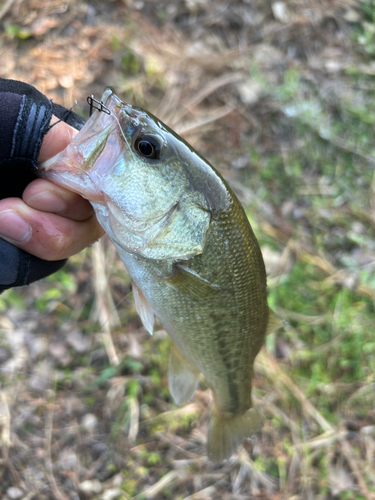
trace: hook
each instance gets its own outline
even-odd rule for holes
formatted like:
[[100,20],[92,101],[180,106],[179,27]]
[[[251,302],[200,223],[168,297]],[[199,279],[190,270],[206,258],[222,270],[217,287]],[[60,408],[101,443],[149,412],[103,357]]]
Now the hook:
[[[109,115],[111,115],[112,114],[110,110],[105,106],[104,107],[104,103],[101,101],[96,100],[92,94],[91,96],[87,97],[87,103],[89,104],[90,108],[90,117],[91,117],[94,108],[100,112],[104,112]],[[94,103],[98,104],[100,106],[95,106]]]

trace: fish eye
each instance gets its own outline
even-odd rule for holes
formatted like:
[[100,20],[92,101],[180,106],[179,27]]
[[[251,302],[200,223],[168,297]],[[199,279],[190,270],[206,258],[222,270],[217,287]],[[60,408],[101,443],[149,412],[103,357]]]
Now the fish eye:
[[161,145],[159,141],[154,137],[145,135],[146,136],[141,136],[137,138],[134,144],[135,150],[142,156],[149,159],[156,159],[160,158],[161,150]]

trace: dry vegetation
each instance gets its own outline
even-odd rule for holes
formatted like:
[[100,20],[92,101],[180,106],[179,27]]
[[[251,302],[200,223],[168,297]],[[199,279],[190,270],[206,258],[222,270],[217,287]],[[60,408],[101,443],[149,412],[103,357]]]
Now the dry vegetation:
[[375,338],[374,334],[375,264],[375,90],[375,2],[347,0],[248,0],[112,1],[8,0],[0,6],[1,29],[0,36],[1,76],[29,82],[61,104],[87,115],[86,95],[100,96],[105,86],[112,85],[124,100],[147,108],[181,133],[226,176],[245,206],[262,247],[268,271],[270,304],[285,321],[285,328],[269,337],[255,367],[254,400],[264,417],[264,428],[226,463],[216,467],[205,458],[205,441],[210,393],[203,380],[194,400],[181,409],[172,403],[167,386],[168,337],[161,329],[150,339],[135,312],[128,275],[107,239],[70,260],[64,270],[32,286],[3,293],[0,300],[0,500],[17,499],[197,499],[375,499]]

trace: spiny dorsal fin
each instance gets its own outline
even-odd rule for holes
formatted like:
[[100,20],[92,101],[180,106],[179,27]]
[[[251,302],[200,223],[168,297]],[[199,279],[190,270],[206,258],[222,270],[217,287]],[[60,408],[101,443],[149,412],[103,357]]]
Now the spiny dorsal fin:
[[144,296],[142,292],[132,280],[132,287],[135,304],[138,313],[146,330],[152,335],[153,333],[154,317],[154,313]]
[[172,342],[171,347],[169,361],[169,367],[168,376],[170,392],[176,403],[181,405],[186,403],[192,399],[199,381],[199,371],[181,354]]

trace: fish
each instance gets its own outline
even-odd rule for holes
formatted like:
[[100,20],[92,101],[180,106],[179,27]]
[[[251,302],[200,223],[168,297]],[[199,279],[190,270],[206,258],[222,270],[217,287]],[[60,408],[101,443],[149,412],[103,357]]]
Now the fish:
[[214,462],[222,462],[233,454],[244,439],[249,438],[263,426],[260,413],[252,407],[251,393],[254,361],[268,332],[275,329],[274,316],[267,303],[266,272],[260,248],[241,203],[220,173],[182,138],[151,113],[122,101],[111,87],[106,87],[99,106],[65,150],[39,166],[39,175],[88,199],[94,208],[98,220],[114,244],[131,278],[136,308],[146,330],[152,335],[156,316],[171,338],[168,378],[170,392],[176,403],[182,405],[192,399],[202,373],[212,391],[213,399],[207,434],[207,455]]

